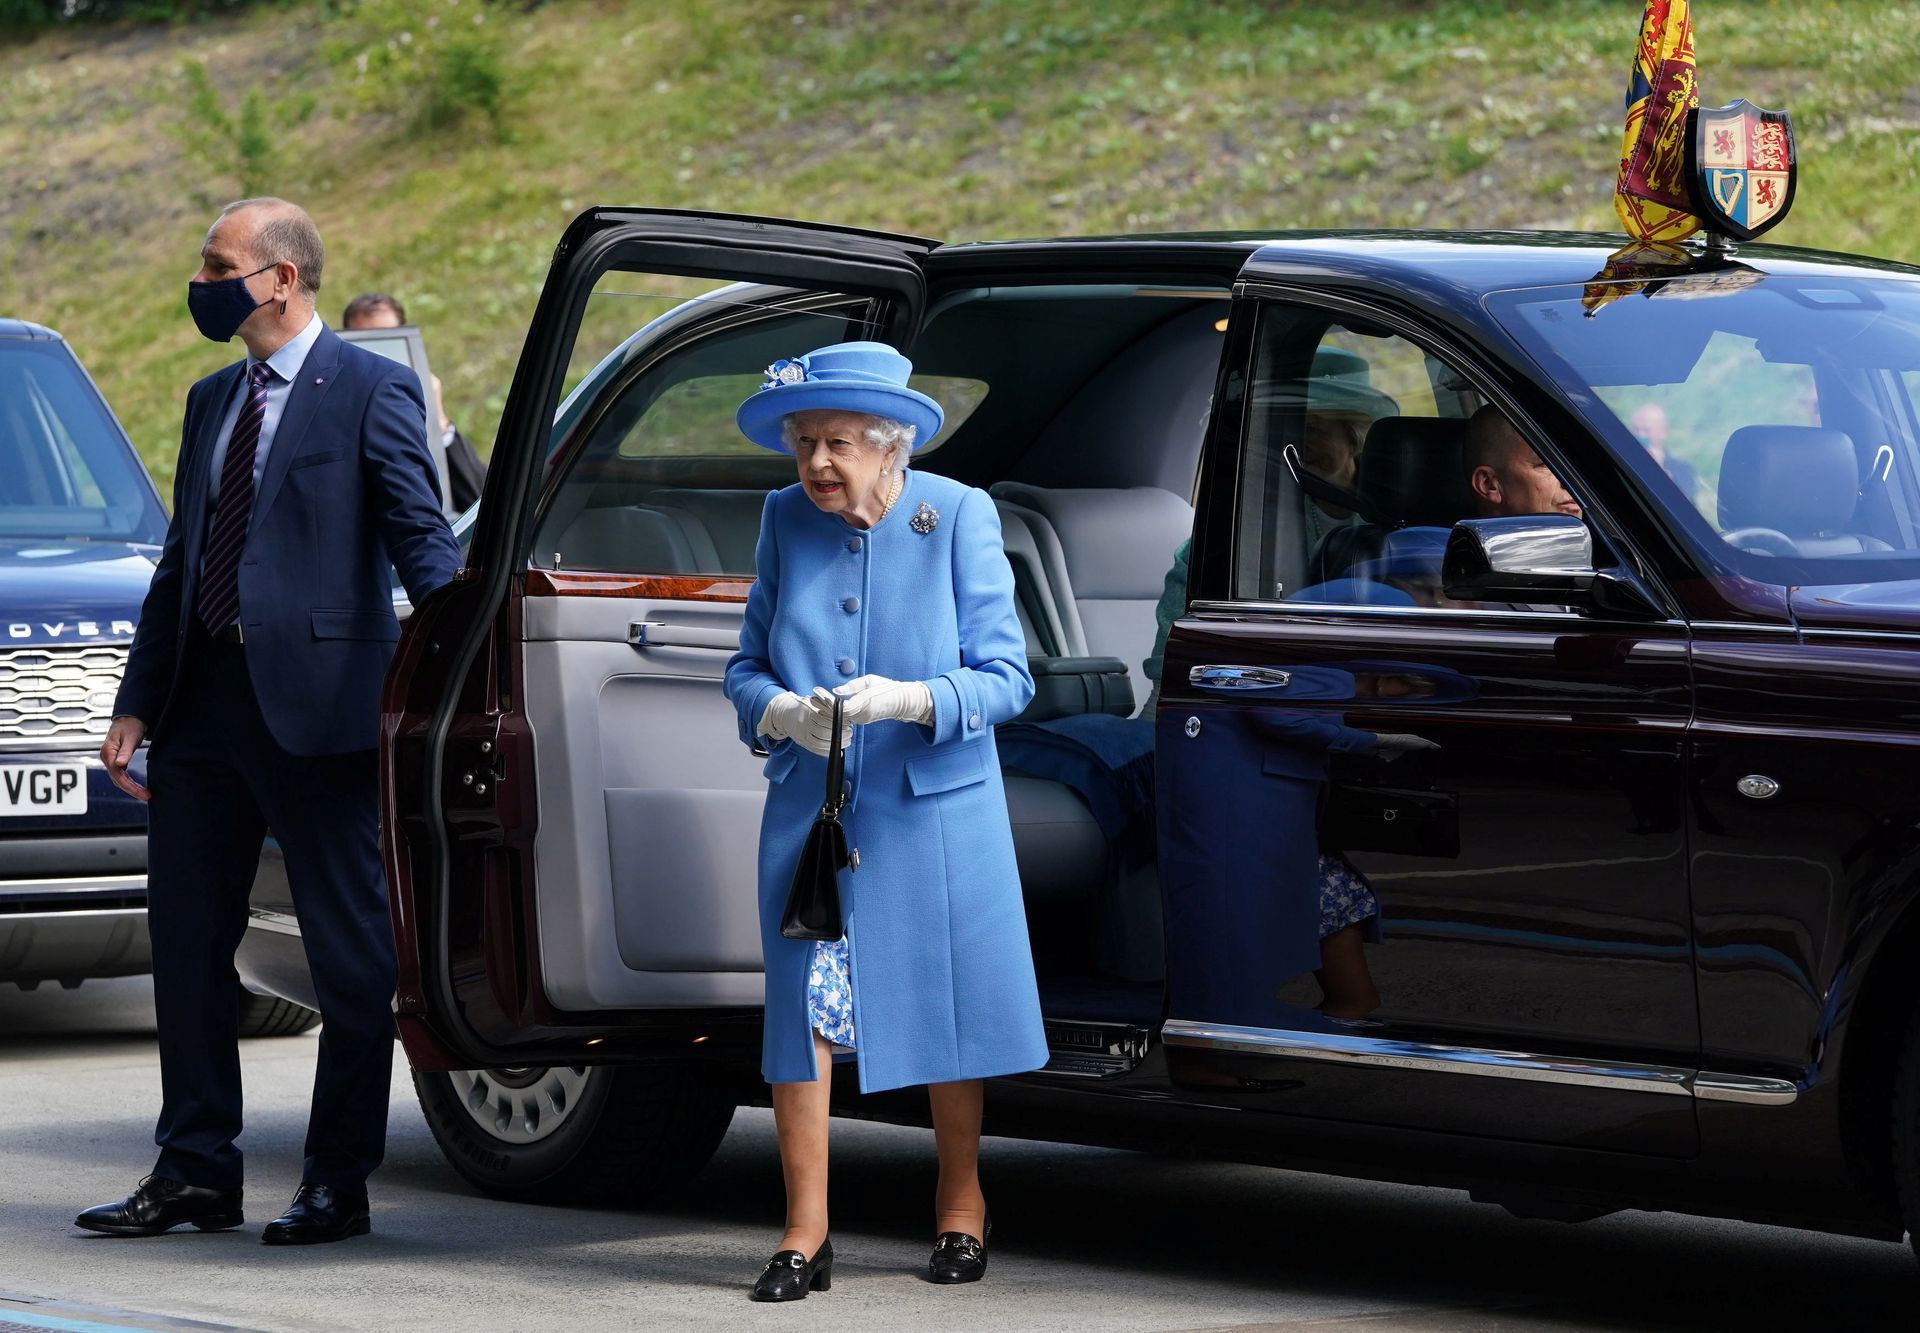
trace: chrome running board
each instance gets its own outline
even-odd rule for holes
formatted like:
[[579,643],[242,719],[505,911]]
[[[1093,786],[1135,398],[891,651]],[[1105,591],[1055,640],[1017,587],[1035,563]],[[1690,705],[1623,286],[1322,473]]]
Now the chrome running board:
[[1351,1035],[1270,1029],[1170,1019],[1161,1027],[1161,1040],[1168,1046],[1360,1066],[1468,1075],[1690,1097],[1699,1100],[1777,1106],[1792,1104],[1800,1091],[1794,1083],[1781,1079],[1690,1070],[1678,1067],[1630,1064],[1480,1048],[1432,1044]]

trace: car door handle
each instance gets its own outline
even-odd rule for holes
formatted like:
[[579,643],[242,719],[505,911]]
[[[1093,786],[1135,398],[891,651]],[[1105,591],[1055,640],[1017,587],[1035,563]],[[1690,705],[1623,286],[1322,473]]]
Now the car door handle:
[[719,650],[731,653],[739,650],[739,632],[733,629],[682,625],[665,622],[636,621],[629,624],[628,642],[637,651],[652,647],[677,647]]
[[1236,665],[1200,665],[1190,668],[1189,683],[1197,688],[1228,692],[1286,688],[1290,682],[1291,673],[1280,668]]

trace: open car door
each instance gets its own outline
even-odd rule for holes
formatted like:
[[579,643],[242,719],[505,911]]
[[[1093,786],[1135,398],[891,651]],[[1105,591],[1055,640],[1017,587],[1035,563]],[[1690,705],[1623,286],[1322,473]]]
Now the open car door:
[[790,461],[751,446],[732,429],[732,412],[772,360],[834,341],[866,337],[908,348],[924,310],[926,240],[773,220],[661,210],[591,209],[571,223],[557,250],[511,386],[465,571],[418,610],[403,635],[385,693],[382,741],[385,846],[399,959],[397,1020],[415,1069],[444,1070],[597,1063],[675,1053],[757,1060],[762,986],[755,885],[757,831],[764,788],[759,762],[740,743],[719,679],[738,638],[764,495],[794,479]]

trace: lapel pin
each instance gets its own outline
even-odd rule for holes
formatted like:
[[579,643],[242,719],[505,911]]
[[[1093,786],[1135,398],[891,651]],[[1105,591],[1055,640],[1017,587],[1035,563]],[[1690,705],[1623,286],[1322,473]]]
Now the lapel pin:
[[929,503],[922,501],[909,520],[909,524],[914,531],[922,535],[926,535],[932,532],[938,523],[940,515]]
[[324,385],[325,381],[324,377],[316,377],[314,381],[316,386]]

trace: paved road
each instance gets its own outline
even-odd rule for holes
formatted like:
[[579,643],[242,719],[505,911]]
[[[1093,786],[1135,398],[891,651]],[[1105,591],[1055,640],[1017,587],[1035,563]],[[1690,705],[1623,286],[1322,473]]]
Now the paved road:
[[389,1162],[375,1181],[375,1235],[336,1246],[287,1251],[258,1245],[258,1226],[279,1211],[296,1183],[314,1046],[312,1035],[247,1045],[249,1226],[241,1232],[135,1241],[91,1238],[69,1226],[77,1207],[119,1196],[148,1166],[157,1088],[149,992],[143,980],[26,993],[0,986],[0,1328],[125,1321],[163,1327],[169,1317],[260,1330],[728,1328],[937,1329],[1276,1329],[1291,1333],[1533,1333],[1537,1330],[1912,1330],[1920,1305],[1920,1269],[1904,1247],[1737,1224],[1628,1213],[1574,1227],[1518,1221],[1456,1193],[1331,1180],[1255,1168],[1201,1165],[1095,1150],[991,1141],[986,1155],[998,1242],[989,1279],[975,1288],[934,1288],[916,1277],[927,1248],[931,1145],[915,1130],[836,1124],[836,1279],[832,1292],[790,1310],[748,1304],[744,1290],[776,1236],[781,1188],[769,1114],[743,1111],[714,1162],[687,1198],[640,1212],[506,1207],[476,1196],[442,1164],[402,1077],[397,1077]]

